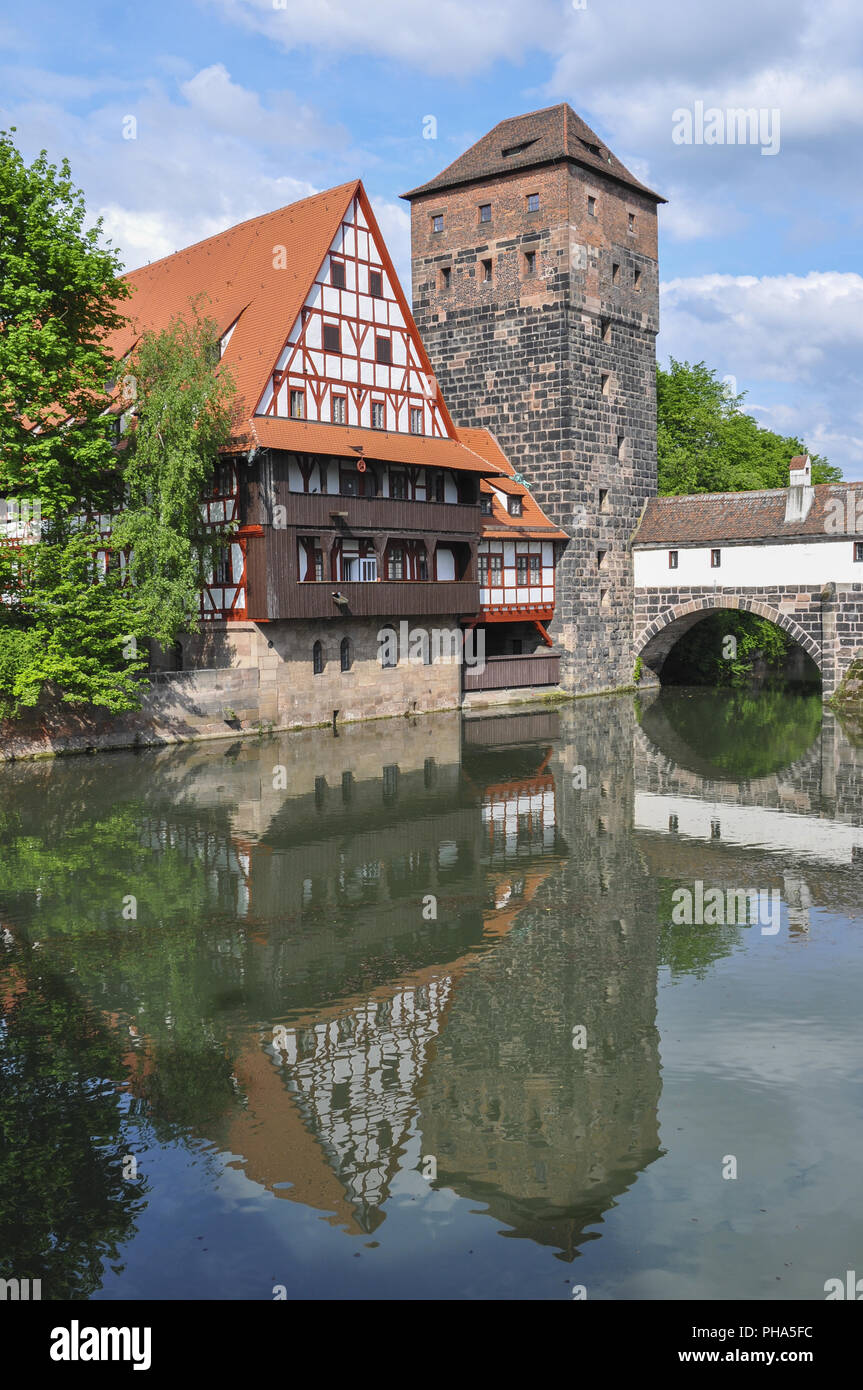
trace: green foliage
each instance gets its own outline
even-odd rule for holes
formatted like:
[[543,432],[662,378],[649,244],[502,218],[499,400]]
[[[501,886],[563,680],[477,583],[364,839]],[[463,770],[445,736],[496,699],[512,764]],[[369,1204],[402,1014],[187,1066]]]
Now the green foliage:
[[643,662],[640,654],[636,659],[634,666],[633,677],[633,683],[637,685],[641,680],[643,672]]
[[121,302],[128,294],[116,250],[101,245],[102,221],[85,230],[86,212],[82,193],[72,185],[68,161],[54,167],[43,151],[28,168],[8,133],[0,130],[0,473],[0,491],[4,496],[39,497],[43,517],[63,528],[67,517],[83,497],[101,507],[115,492],[116,470],[107,421],[99,416],[105,407],[104,385],[114,368],[104,339],[122,323]]
[[[211,482],[214,458],[229,436],[232,381],[213,368],[218,361],[218,328],[191,305],[187,321],[175,319],[163,333],[142,335],[131,361],[115,363],[104,343],[123,322],[122,301],[130,294],[115,251],[101,244],[101,222],[86,231],[84,197],[72,184],[68,163],[52,166],[43,152],[28,168],[6,132],[0,132],[0,496],[37,500],[43,521],[35,543],[0,553],[0,718],[18,714],[51,690],[68,703],[120,712],[138,707],[150,640],[168,646],[182,629],[196,627],[203,555],[212,540],[203,530],[199,499]],[[131,385],[138,421],[121,449],[114,448],[105,383],[121,377]],[[108,543],[88,517],[127,506]],[[108,573],[98,581],[96,551],[109,552]]]
[[[202,580],[202,558],[212,540],[203,526],[199,500],[212,481],[214,461],[230,436],[233,383],[228,373],[213,371],[218,357],[218,327],[213,321],[201,316],[193,303],[187,318],[175,317],[165,331],[142,336],[128,368],[137,385],[136,429],[130,434],[124,473],[128,502],[113,531],[113,544],[130,551],[129,569],[137,597],[137,626],[164,645],[173,641],[180,630],[198,627],[198,598]],[[226,527],[217,543],[225,540]]]
[[[657,367],[657,402],[659,493],[664,494],[686,494],[700,492],[725,492],[780,488],[788,486],[788,467],[792,456],[808,452],[801,439],[785,437],[763,428],[740,408],[746,393],[732,396],[714,371],[701,362],[694,365],[671,358],[669,370]],[[841,471],[816,454],[811,454],[814,483],[841,481]]]
[[748,691],[664,687],[659,697],[646,709],[642,724],[646,736],[676,764],[709,779],[748,780],[770,775],[804,757],[819,735],[823,712],[820,694],[778,690]]

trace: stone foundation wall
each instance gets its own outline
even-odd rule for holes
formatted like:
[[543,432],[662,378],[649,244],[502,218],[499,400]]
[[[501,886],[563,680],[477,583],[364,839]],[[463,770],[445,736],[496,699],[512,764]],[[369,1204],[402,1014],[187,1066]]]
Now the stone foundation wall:
[[[213,624],[197,634],[186,634],[180,639],[182,670],[154,675],[138,712],[115,716],[80,710],[48,698],[25,719],[0,722],[0,760],[222,737],[263,728],[288,729],[331,723],[336,710],[339,723],[457,709],[461,702],[461,668],[456,662],[441,659],[430,665],[417,664],[400,655],[398,666],[384,669],[380,664],[378,640],[382,619],[327,624],[306,622]],[[324,669],[320,676],[313,673],[312,648],[317,639],[323,645]],[[341,671],[340,642],[347,635],[351,642],[351,670]],[[407,619],[409,632],[421,628],[423,619]],[[457,632],[457,627],[443,620],[439,625],[440,632]]]

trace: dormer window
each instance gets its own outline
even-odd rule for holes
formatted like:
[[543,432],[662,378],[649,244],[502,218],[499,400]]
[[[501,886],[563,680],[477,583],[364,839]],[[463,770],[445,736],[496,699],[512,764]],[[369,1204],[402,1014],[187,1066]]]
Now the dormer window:
[[481,514],[487,516],[492,515],[492,495],[483,493],[481,496]]
[[503,148],[500,154],[505,158],[520,154],[532,146],[536,141],[537,137],[509,147]]
[[508,511],[510,516],[517,517],[521,517],[523,513],[523,505],[521,496],[517,495],[510,495],[508,499]]

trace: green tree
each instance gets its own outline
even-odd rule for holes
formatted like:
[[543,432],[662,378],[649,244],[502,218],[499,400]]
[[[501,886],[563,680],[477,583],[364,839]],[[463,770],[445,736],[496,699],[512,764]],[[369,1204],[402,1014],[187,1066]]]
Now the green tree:
[[[657,368],[657,445],[660,495],[781,488],[788,486],[788,466],[792,456],[809,452],[799,438],[782,436],[758,425],[757,421],[741,409],[746,393],[732,395],[714,371],[701,362],[694,365],[671,358],[669,369]],[[841,481],[841,471],[817,454],[811,454],[815,483]]]
[[112,544],[129,552],[129,571],[137,602],[136,627],[164,645],[173,641],[179,631],[198,626],[198,598],[209,549],[223,543],[230,527],[215,536],[203,526],[201,496],[211,486],[215,459],[230,437],[234,386],[230,375],[215,368],[219,352],[218,327],[192,303],[187,317],[175,317],[163,332],[143,334],[127,367],[136,392],[135,427],[129,434],[124,473],[128,502],[113,531]]

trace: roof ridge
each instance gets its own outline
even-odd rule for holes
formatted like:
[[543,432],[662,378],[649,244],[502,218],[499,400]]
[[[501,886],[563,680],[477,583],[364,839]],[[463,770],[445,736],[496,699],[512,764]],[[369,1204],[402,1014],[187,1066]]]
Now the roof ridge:
[[209,235],[132,270],[124,272],[124,279],[150,269],[174,258],[197,249],[230,233],[236,232],[284,212],[292,208],[297,208],[316,199],[339,193],[342,189],[355,188],[362,182],[358,177],[327,189],[323,189],[264,213],[257,214]]

